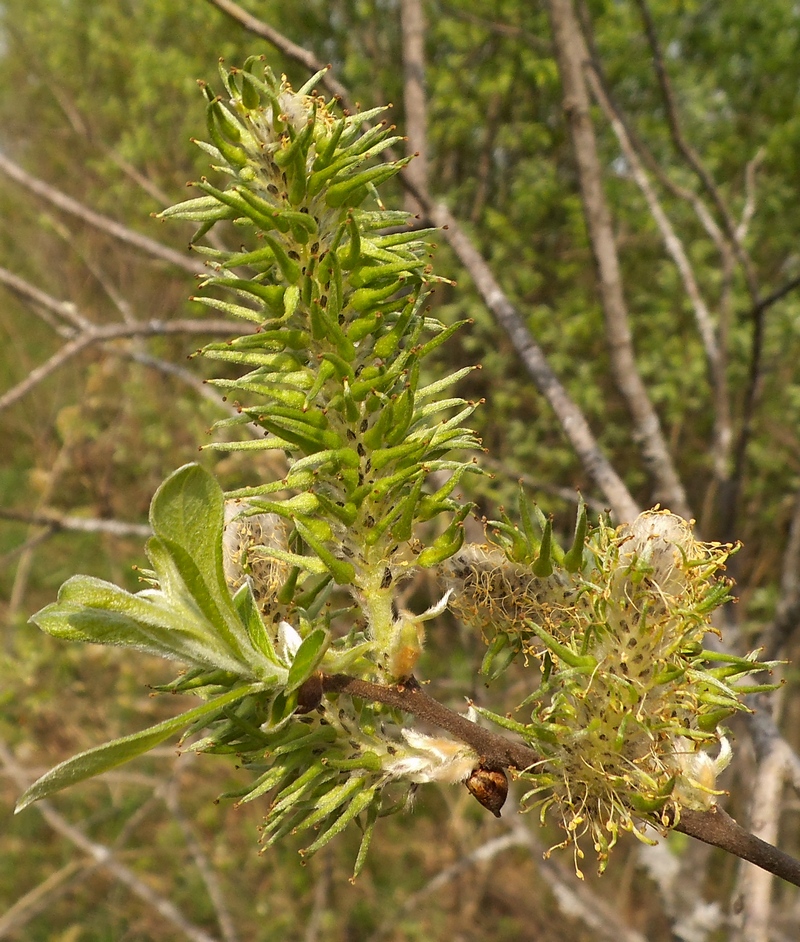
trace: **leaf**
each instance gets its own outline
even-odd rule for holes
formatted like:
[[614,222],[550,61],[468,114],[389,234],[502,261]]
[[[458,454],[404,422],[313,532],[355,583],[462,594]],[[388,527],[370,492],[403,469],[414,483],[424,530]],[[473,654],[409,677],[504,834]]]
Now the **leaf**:
[[[158,489],[151,502],[150,521],[154,532],[169,553],[191,597],[219,633],[233,654],[247,664],[254,652],[234,605],[224,576],[222,556],[222,532],[224,524],[224,499],[222,490],[213,476],[196,463],[182,467],[169,476]],[[162,573],[156,564],[160,584],[162,580]]]
[[313,672],[321,660],[330,642],[329,634],[323,628],[316,628],[301,643],[290,668],[287,681],[287,693],[297,689]]
[[147,729],[88,750],[61,763],[41,777],[29,787],[17,802],[15,813],[19,813],[34,802],[51,795],[69,786],[114,768],[150,750],[171,736],[200,719],[216,712],[221,706],[235,702],[264,688],[262,684],[250,684],[230,691],[202,705]]
[[308,859],[326,844],[345,829],[347,825],[372,804],[375,794],[375,789],[368,789],[355,796],[340,816],[310,845],[300,852],[303,859]]
[[159,590],[148,590],[134,595],[112,584],[93,577],[75,575],[60,588],[58,600],[30,618],[41,630],[65,640],[97,643],[131,647],[144,652],[197,665],[228,670],[240,675],[247,666],[244,662],[232,656],[199,611],[192,604],[183,587],[183,597],[170,596]]
[[247,580],[235,594],[234,601],[239,615],[247,630],[251,641],[275,667],[276,673],[283,673],[283,669],[280,665],[274,646],[265,626],[254,597],[251,583]]

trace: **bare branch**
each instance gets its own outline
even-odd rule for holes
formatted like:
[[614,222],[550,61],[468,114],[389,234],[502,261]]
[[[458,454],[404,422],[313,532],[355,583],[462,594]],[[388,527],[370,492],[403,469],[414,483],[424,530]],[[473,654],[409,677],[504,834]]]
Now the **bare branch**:
[[69,531],[91,533],[106,533],[114,536],[147,538],[152,535],[152,530],[148,525],[108,519],[75,517],[52,512],[27,513],[0,507],[0,519],[19,522],[34,526],[43,526],[52,531]]
[[767,659],[774,659],[780,656],[786,645],[800,623],[800,490],[795,496],[793,512],[789,530],[789,535],[781,567],[781,594],[773,621],[764,631],[761,641]]
[[[220,942],[217,938],[190,922],[172,902],[154,890],[131,869],[119,861],[108,847],[90,839],[78,828],[71,824],[47,801],[43,799],[36,807],[53,830],[68,840],[124,885],[192,942]],[[4,742],[0,742],[0,757],[6,774],[23,790],[29,783],[29,778]]]
[[203,274],[203,266],[193,259],[133,230],[114,220],[95,212],[48,184],[32,176],[0,152],[0,171],[28,190],[62,211],[78,218],[84,222],[122,242],[131,246],[146,254],[193,274]]
[[0,267],[0,284],[2,284],[20,298],[55,314],[69,323],[71,328],[60,328],[60,333],[72,336],[76,330],[83,330],[90,329],[93,324],[81,314],[74,303],[56,299],[7,269]]
[[733,451],[733,469],[721,495],[721,535],[723,539],[733,541],[736,535],[739,499],[745,473],[745,462],[747,450],[753,431],[756,409],[760,396],[766,308],[762,305],[758,281],[753,263],[737,233],[737,226],[715,182],[695,151],[683,135],[671,83],[665,65],[652,15],[646,0],[635,0],[640,11],[653,57],[654,65],[665,106],[673,144],[696,175],[716,208],[724,230],[743,272],[752,307],[750,314],[752,321],[749,365],[740,432]]
[[[180,791],[177,778],[173,776],[165,785],[161,792],[165,805],[180,828],[188,851],[206,888],[209,900],[213,906],[224,942],[239,942],[239,935],[215,870],[192,824],[186,817],[180,804]],[[178,757],[178,763],[183,766],[196,760],[196,754],[185,752]]]
[[540,844],[530,826],[525,824],[518,814],[511,819],[512,833],[519,836],[536,862],[537,874],[548,887],[559,905],[563,914],[580,920],[590,929],[593,938],[602,939],[608,942],[646,942],[645,937],[624,923],[618,908],[604,898],[600,890],[596,890],[580,879],[568,867],[546,854],[546,850]]
[[39,383],[69,360],[85,349],[92,345],[122,338],[172,334],[181,334],[208,335],[221,334],[227,336],[242,329],[240,325],[220,320],[185,320],[165,321],[154,320],[133,324],[116,324],[100,326],[93,326],[72,339],[46,361],[29,373],[27,377],[0,397],[0,411],[19,401]]
[[[781,799],[792,750],[780,735],[766,713],[759,713],[750,718],[749,726],[758,757],[758,764],[751,794],[750,827],[756,836],[771,843],[777,840],[782,806]],[[769,942],[772,915],[771,896],[773,881],[770,874],[756,867],[743,864],[740,868],[737,897],[744,901],[741,917],[740,938],[749,942]]]
[[[31,554],[36,547],[50,539],[55,532],[57,532],[57,528],[52,526],[44,529],[40,529],[27,538],[24,542],[7,551],[0,556],[0,570],[7,566],[18,556],[24,559]],[[9,604],[11,610],[15,612],[18,606]]]
[[[312,53],[293,42],[263,21],[252,15],[231,0],[207,0],[215,7],[239,23],[248,31],[264,39],[292,60],[301,64],[311,72],[316,72],[325,67]],[[328,72],[320,81],[333,95],[341,100],[342,105],[353,113],[355,109],[349,101],[349,91]]]
[[[507,479],[520,483],[535,493],[547,493],[558,498],[571,506],[577,506],[580,496],[578,490],[558,486],[544,480],[540,480],[529,473],[523,472],[509,466],[504,462],[485,454],[481,459],[482,466]],[[584,501],[589,510],[599,515],[607,509],[603,503],[591,497],[583,497]]]
[[367,942],[378,942],[395,931],[398,921],[403,917],[418,910],[419,905],[425,900],[440,891],[448,884],[460,877],[465,871],[490,861],[498,855],[513,847],[528,846],[528,841],[522,833],[510,832],[485,842],[470,852],[461,856],[457,861],[441,870],[421,888],[408,896],[400,907],[392,912],[369,938]]
[[765,157],[765,150],[762,146],[747,164],[745,170],[745,190],[746,198],[740,221],[735,230],[736,237],[740,243],[743,243],[749,229],[749,225],[754,215],[756,206],[755,193],[755,180],[757,171]]
[[85,881],[90,872],[96,868],[96,864],[86,861],[70,861],[48,877],[15,902],[0,918],[0,939],[8,938],[12,933],[18,933],[20,929],[38,915],[53,905],[56,899],[68,892],[78,881]]
[[456,19],[479,26],[488,32],[513,39],[521,39],[532,48],[542,53],[550,53],[550,46],[546,39],[519,26],[506,23],[496,19],[492,20],[479,16],[472,12],[444,3],[443,7],[447,13]]
[[661,204],[632,144],[625,126],[608,98],[592,63],[586,71],[589,87],[609,122],[616,137],[634,180],[641,191],[650,212],[662,236],[665,246],[676,266],[694,311],[698,329],[715,383],[719,380],[718,374],[720,358],[715,331],[710,312],[702,295],[692,266],[684,247]]
[[332,877],[331,854],[323,851],[323,855],[316,858],[317,862],[316,866],[317,872],[314,879],[313,900],[303,937],[303,942],[316,942],[327,935],[324,924],[324,917],[329,905]]
[[686,139],[681,128],[677,105],[661,49],[653,18],[646,0],[636,0],[643,22],[653,58],[653,63],[665,106],[667,120],[675,149],[682,155],[688,165],[699,179],[715,207],[722,222],[724,230],[742,267],[749,292],[754,304],[758,303],[759,292],[752,261],[741,242],[737,237],[735,221],[724,200],[716,183],[696,152]]
[[[184,367],[151,355],[139,350],[119,351],[120,355],[144,366],[176,379],[185,385],[189,386],[197,395],[205,399],[230,416],[233,417],[239,414],[239,410],[233,405],[226,402],[215,388],[207,384],[194,373]],[[255,426],[247,425],[242,429],[252,431],[255,436]],[[117,350],[111,350],[111,354],[116,354]]]
[[613,102],[608,98],[594,62],[587,71],[587,79],[593,94],[610,123],[635,182],[639,186],[668,251],[676,266],[691,304],[708,363],[714,406],[713,465],[718,480],[724,480],[733,436],[725,354],[720,346],[710,312],[703,297],[688,255],[663,208],[634,147],[625,124]]
[[462,265],[469,273],[484,302],[498,323],[508,335],[517,354],[539,390],[553,409],[568,439],[588,476],[600,490],[620,523],[632,520],[639,514],[639,508],[622,480],[601,450],[581,410],[571,397],[550,366],[543,351],[532,337],[520,314],[500,287],[486,261],[469,239],[446,207],[417,192],[419,198],[433,224],[442,228],[451,247]]
[[640,445],[644,462],[654,481],[656,499],[687,519],[693,516],[660,427],[659,421],[637,367],[610,213],[603,189],[602,174],[590,112],[590,105],[584,70],[589,58],[573,8],[573,0],[548,0],[548,7],[563,89],[564,106],[573,142],[585,219],[599,277],[599,287],[605,318],[607,338],[614,380],[624,399],[634,426],[633,433]]

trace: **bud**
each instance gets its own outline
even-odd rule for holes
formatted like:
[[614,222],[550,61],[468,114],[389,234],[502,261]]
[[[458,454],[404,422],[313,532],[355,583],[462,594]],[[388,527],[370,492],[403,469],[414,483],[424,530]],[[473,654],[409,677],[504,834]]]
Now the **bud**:
[[500,818],[500,812],[506,800],[508,791],[508,781],[506,773],[501,769],[490,769],[482,765],[471,773],[465,782],[466,787],[479,803],[489,810],[496,817]]

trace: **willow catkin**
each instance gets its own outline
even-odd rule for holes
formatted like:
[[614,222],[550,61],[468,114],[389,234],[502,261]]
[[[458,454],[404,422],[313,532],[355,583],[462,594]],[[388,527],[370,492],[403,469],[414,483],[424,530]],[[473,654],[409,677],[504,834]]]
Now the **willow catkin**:
[[226,506],[226,517],[223,535],[223,568],[226,580],[232,591],[236,591],[249,578],[256,601],[263,616],[267,619],[277,611],[276,595],[288,577],[290,566],[270,552],[274,549],[288,551],[288,536],[286,521],[277,514],[269,513],[242,515],[247,508],[238,502],[229,502]]

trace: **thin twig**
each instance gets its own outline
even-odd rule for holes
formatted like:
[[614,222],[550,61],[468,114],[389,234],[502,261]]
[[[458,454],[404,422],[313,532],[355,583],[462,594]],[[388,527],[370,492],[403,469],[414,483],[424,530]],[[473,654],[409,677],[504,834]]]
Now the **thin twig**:
[[528,840],[523,834],[510,832],[500,836],[490,839],[439,872],[420,889],[408,896],[398,910],[393,911],[369,937],[367,942],[377,942],[394,932],[400,919],[409,914],[416,911],[421,903],[434,894],[438,893],[449,883],[471,868],[487,863],[500,854],[513,847],[528,846]]
[[[265,22],[252,15],[231,0],[207,0],[214,6],[241,25],[248,31],[264,39],[292,60],[301,64],[312,73],[320,70],[325,67],[312,53],[293,42]],[[329,71],[320,80],[320,84],[324,85],[333,95],[341,100],[343,107],[354,113],[356,108],[350,103],[348,90],[332,76]]]
[[646,942],[644,936],[624,923],[619,909],[575,874],[571,869],[548,855],[537,839],[531,827],[525,824],[518,813],[511,818],[512,831],[527,847],[531,856],[536,862],[538,876],[549,888],[564,915],[579,919],[590,931],[592,938],[602,939],[608,942]]
[[332,862],[329,848],[325,847],[322,854],[315,857],[315,875],[313,889],[313,900],[303,936],[303,942],[317,942],[321,937],[325,938],[324,918],[326,910],[328,909],[332,878]]
[[86,329],[63,346],[44,363],[32,370],[27,377],[0,397],[0,411],[17,402],[43,380],[75,356],[92,345],[122,338],[138,337],[173,334],[213,335],[218,334],[228,336],[233,332],[238,333],[241,329],[240,325],[220,320],[180,320],[168,321],[153,320],[145,322],[130,324],[116,324],[90,327]]
[[[766,713],[759,713],[750,718],[749,726],[756,751],[758,762],[751,793],[750,827],[755,835],[769,843],[778,839],[783,792],[791,749],[778,732]],[[741,864],[736,898],[743,899],[741,938],[751,942],[769,942],[772,917],[771,897],[773,882],[770,874],[757,867]]]
[[760,396],[766,308],[761,303],[760,291],[754,265],[745,247],[737,235],[737,227],[717,185],[697,154],[683,135],[674,94],[665,64],[653,18],[646,0],[635,0],[640,11],[653,58],[655,71],[664,102],[672,141],[676,149],[696,175],[716,208],[724,230],[743,272],[752,307],[750,312],[751,324],[750,356],[740,430],[733,452],[732,472],[721,493],[721,538],[726,541],[733,541],[736,535],[740,495],[745,473],[745,462],[748,446],[753,434],[756,410]]
[[75,517],[51,512],[28,513],[0,507],[0,519],[15,521],[35,526],[43,526],[52,531],[69,531],[91,533],[106,533],[114,536],[147,538],[152,535],[152,529],[147,525],[109,519]]
[[637,365],[611,216],[603,186],[602,172],[590,110],[590,100],[586,84],[585,67],[589,57],[573,7],[573,0],[548,0],[547,5],[563,91],[563,105],[571,135],[585,220],[597,271],[613,379],[624,400],[633,425],[632,434],[639,445],[644,464],[654,483],[655,500],[662,502],[674,512],[688,519],[693,515],[655,411]]
[[[216,389],[205,382],[194,373],[186,368],[139,350],[131,350],[117,351],[113,349],[109,352],[129,359],[141,365],[176,379],[191,388],[195,393],[225,412],[231,417],[237,416],[240,412],[235,406],[225,401]],[[248,424],[242,428],[255,436],[255,426]]]
[[669,128],[674,147],[696,175],[717,210],[725,231],[744,273],[748,289],[754,304],[758,302],[759,293],[753,264],[741,241],[737,238],[736,225],[717,185],[697,153],[685,138],[682,130],[675,97],[665,63],[652,14],[646,0],[636,0],[642,19],[653,59],[654,68],[664,103]]
[[58,300],[9,270],[0,266],[0,283],[22,299],[57,315],[71,325],[69,332],[71,336],[76,331],[86,330],[92,328],[92,323],[81,314],[73,302]]
[[763,147],[758,149],[755,155],[747,164],[745,170],[745,191],[746,197],[740,221],[735,230],[736,237],[740,243],[744,242],[748,232],[750,223],[755,213],[756,205],[756,188],[755,183],[757,171],[764,159],[766,152]]
[[[425,693],[413,679],[403,685],[385,686],[338,674],[321,676],[323,689],[326,693],[342,693],[390,705],[450,733],[473,748],[487,767],[525,770],[541,761],[541,756],[533,749],[523,743],[514,742],[501,735],[488,730],[449,709]],[[708,811],[682,810],[679,821],[673,829],[725,850],[742,859],[749,861],[791,883],[800,887],[800,861],[748,832],[723,810],[716,806]]]
[[[217,938],[189,921],[172,902],[152,888],[126,865],[120,862],[108,847],[90,839],[78,828],[68,822],[46,799],[37,803],[36,807],[53,830],[68,840],[124,885],[192,942],[221,942]],[[0,742],[0,756],[5,772],[21,789],[27,787],[30,780],[5,743]]]
[[78,218],[97,229],[153,257],[193,274],[204,274],[203,266],[193,259],[137,232],[114,220],[93,211],[54,187],[30,175],[26,171],[0,152],[0,171],[36,195],[62,211]]
[[[0,555],[0,571],[7,566],[18,556],[24,557],[28,554],[32,552],[35,548],[49,539],[58,531],[57,527],[52,526],[42,529],[25,539],[25,541]],[[0,509],[0,516],[2,512]]]
[[628,134],[626,123],[622,120],[615,104],[607,95],[593,60],[587,71],[587,79],[594,96],[610,123],[636,183],[643,194],[649,210],[662,236],[663,242],[679,273],[687,296],[691,304],[708,363],[714,407],[714,430],[712,452],[713,467],[721,480],[727,468],[733,435],[728,385],[726,371],[726,357],[720,345],[710,312],[701,291],[687,252],[662,206]]
[[[209,900],[213,906],[219,927],[225,942],[239,942],[239,935],[216,872],[194,828],[184,813],[180,803],[180,790],[177,777],[173,776],[161,791],[161,795],[168,810],[181,829],[186,847],[207,890]],[[180,767],[189,764],[196,758],[196,754],[185,752],[180,755],[176,771],[180,771]]]
[[589,478],[600,490],[619,523],[633,520],[641,511],[625,484],[601,449],[585,417],[549,364],[542,348],[536,343],[519,312],[499,285],[490,267],[444,204],[434,202],[423,193],[417,194],[431,222],[442,229],[459,262],[469,274],[484,302],[498,324],[506,333],[526,370],[555,413],[567,438]]
[[[489,455],[484,455],[481,459],[482,466],[507,479],[521,483],[535,493],[546,493],[558,498],[572,506],[577,505],[581,497],[580,493],[574,488],[562,487],[537,478],[528,473],[519,471],[510,467],[504,462]],[[583,497],[584,501],[589,509],[596,514],[601,514],[608,509],[602,502],[591,497]]]
[[698,329],[715,383],[719,381],[719,369],[720,357],[715,331],[710,312],[702,295],[693,268],[682,243],[664,210],[628,136],[626,128],[608,97],[592,64],[587,70],[587,77],[591,91],[609,122],[616,137],[634,180],[641,191],[650,212],[661,234],[666,248],[674,262],[694,311]]
[[74,860],[67,863],[21,897],[0,917],[0,939],[6,938],[13,933],[18,933],[28,923],[40,913],[51,907],[57,899],[65,894],[79,881],[84,882],[97,865],[87,861]]

